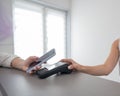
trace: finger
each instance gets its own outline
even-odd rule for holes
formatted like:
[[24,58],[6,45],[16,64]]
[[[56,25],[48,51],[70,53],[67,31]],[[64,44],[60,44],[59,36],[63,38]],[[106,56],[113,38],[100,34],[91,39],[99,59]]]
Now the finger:
[[34,67],[33,71],[36,71],[37,70],[37,66],[35,67]]
[[41,67],[39,66],[38,66],[34,67],[34,69],[32,71],[32,73],[35,73],[38,69],[39,71]]
[[61,62],[68,62],[69,65],[70,63],[71,65],[72,61],[71,59],[62,59]]
[[36,66],[36,70],[39,70],[41,67],[42,66]]
[[36,73],[36,70],[33,70],[29,73],[32,74]]
[[74,68],[71,64],[70,66],[69,64],[68,69],[74,69]]
[[67,59],[61,59],[60,62],[67,62]]
[[31,56],[27,58],[28,61],[32,63],[33,62],[38,60],[38,57],[34,56]]
[[64,62],[66,61],[66,59],[62,59],[59,61]]
[[28,74],[32,75],[33,73],[31,70]]

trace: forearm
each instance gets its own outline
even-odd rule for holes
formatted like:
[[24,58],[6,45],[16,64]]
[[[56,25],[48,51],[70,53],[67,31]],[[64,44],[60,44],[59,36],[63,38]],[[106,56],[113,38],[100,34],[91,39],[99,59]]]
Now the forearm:
[[106,75],[107,75],[112,71],[110,70],[106,70],[109,68],[105,68],[108,66],[105,66],[103,63],[102,65],[92,66],[82,66],[80,65],[78,69],[79,71],[85,73],[97,76]]
[[79,70],[85,73],[91,74],[94,75],[108,75],[111,71],[112,73],[112,71],[116,65],[119,59],[119,46],[118,48],[119,44],[119,40],[115,40],[112,45],[110,54],[109,55],[104,64],[99,65],[95,66],[82,66],[82,68],[80,64]]

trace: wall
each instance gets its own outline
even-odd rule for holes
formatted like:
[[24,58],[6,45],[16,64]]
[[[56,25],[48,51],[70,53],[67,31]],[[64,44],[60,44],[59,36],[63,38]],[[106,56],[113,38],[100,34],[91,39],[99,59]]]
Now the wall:
[[[71,17],[71,27],[72,37],[71,44],[72,42],[71,49],[71,55],[73,59],[74,59],[80,63],[86,65],[96,65],[104,63],[104,62],[109,54],[112,42],[120,36],[120,1],[118,0],[72,0]],[[109,76],[108,76],[104,78],[108,79],[120,82],[118,81],[120,81],[118,70],[118,65],[115,69]]]
[[9,0],[0,0],[0,52],[4,52],[13,53],[13,36],[12,29],[13,31],[12,27],[13,29],[12,18],[12,2]]

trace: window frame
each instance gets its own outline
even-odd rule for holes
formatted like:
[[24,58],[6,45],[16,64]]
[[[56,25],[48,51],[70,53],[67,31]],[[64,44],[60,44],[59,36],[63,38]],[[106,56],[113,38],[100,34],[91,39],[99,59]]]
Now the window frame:
[[[58,11],[65,12],[66,21],[64,22],[66,22],[65,25],[65,56],[66,58],[71,57],[71,28],[70,30],[71,26],[71,20],[69,19],[71,19],[70,15],[70,11],[68,10],[63,9],[61,8],[57,8],[57,5],[56,7],[53,5],[46,3],[41,3],[40,1],[34,0],[36,1],[30,0],[31,1],[25,0],[15,0],[14,4],[14,8],[15,6],[19,7],[18,6],[22,8],[28,8],[24,6],[20,6],[23,5],[23,2],[28,3],[34,4],[42,8],[43,10],[43,17],[42,15],[43,19],[43,37],[44,35],[43,40],[43,49],[44,47],[43,52],[44,54],[47,50],[46,44],[47,46],[46,42],[47,44],[46,39],[46,34],[47,36],[46,27],[46,21],[44,17],[46,16],[46,11],[44,10],[48,9],[52,9]],[[16,2],[18,3],[15,3]]]

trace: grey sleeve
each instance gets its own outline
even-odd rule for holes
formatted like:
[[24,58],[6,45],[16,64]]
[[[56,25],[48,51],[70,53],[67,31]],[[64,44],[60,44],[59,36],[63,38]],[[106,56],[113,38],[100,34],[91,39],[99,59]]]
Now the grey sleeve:
[[120,37],[119,40],[119,47],[118,45],[119,48],[119,52],[120,50]]
[[0,53],[0,66],[9,67],[11,67],[11,63],[13,59],[18,57],[18,56],[5,53]]

